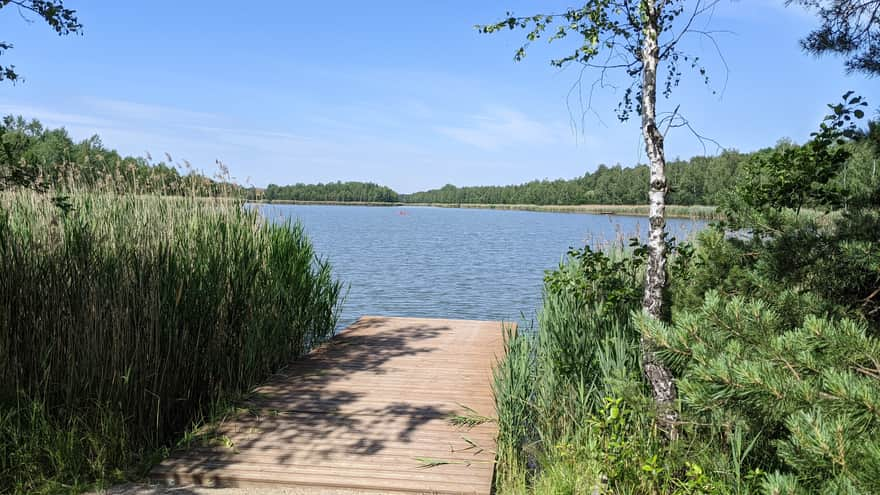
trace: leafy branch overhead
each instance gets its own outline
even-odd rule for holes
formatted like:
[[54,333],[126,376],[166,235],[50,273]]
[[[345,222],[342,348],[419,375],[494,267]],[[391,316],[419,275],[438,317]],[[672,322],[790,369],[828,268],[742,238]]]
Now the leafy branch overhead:
[[[516,50],[514,58],[517,62],[523,60],[531,43],[545,37],[550,44],[573,35],[580,41],[566,55],[550,60],[551,65],[561,68],[573,62],[600,71],[599,84],[607,84],[606,73],[610,70],[622,70],[632,81],[625,91],[617,109],[617,116],[622,121],[628,120],[633,112],[641,116],[642,91],[640,75],[643,69],[643,46],[646,23],[643,2],[628,0],[619,1],[589,0],[581,7],[554,14],[540,14],[532,16],[516,16],[508,11],[506,18],[496,23],[475,26],[481,33],[490,34],[505,30],[523,29],[528,31],[525,43]],[[683,76],[681,66],[688,66],[699,74],[705,84],[709,84],[708,73],[699,56],[688,55],[680,47],[683,38],[689,34],[707,38],[714,44],[711,31],[700,30],[693,27],[694,22],[700,15],[711,11],[719,0],[690,2],[674,0],[668,2],[659,18],[659,61],[667,64],[662,94],[668,98]]]
[[[59,36],[82,33],[82,26],[78,20],[76,11],[64,7],[63,0],[0,0],[0,9],[8,7],[16,8],[20,16],[28,22],[35,22],[27,16],[35,14],[45,21]],[[0,64],[0,81],[7,80],[15,82],[21,78],[14,65]],[[0,55],[14,47],[13,43],[6,41],[0,41]]]
[[846,56],[845,66],[848,72],[861,72],[870,76],[880,75],[880,0],[787,0],[787,4],[796,3],[814,11],[821,21],[821,25],[800,41],[805,51],[818,56],[829,53]]
[[868,104],[861,96],[854,96],[852,91],[845,93],[841,102],[828,105],[830,112],[819,126],[819,130],[811,134],[812,139],[803,146],[781,146],[767,153],[758,153],[749,160],[743,170],[744,178],[736,188],[736,195],[739,200],[732,205],[731,217],[737,217],[740,204],[751,210],[769,208],[779,210],[787,207],[798,211],[805,206],[816,207],[838,206],[846,198],[840,185],[832,181],[846,164],[852,152],[844,143],[862,136],[856,122],[865,116],[864,109]]

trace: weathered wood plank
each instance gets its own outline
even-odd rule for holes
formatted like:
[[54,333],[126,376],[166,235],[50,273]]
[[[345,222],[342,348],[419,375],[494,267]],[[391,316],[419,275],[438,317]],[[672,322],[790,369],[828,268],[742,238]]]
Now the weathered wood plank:
[[[503,352],[503,334],[501,322],[407,318],[364,317],[307,357],[291,364],[288,369],[257,389],[248,403],[248,411],[206,430],[201,443],[164,461],[152,471],[152,478],[177,483],[191,483],[218,486],[276,486],[368,490],[385,493],[489,494],[493,475],[496,426],[491,421],[466,430],[449,423],[449,414],[467,414],[468,407],[485,416],[495,416],[491,390],[492,367]],[[423,458],[449,462],[429,468],[424,466]]]

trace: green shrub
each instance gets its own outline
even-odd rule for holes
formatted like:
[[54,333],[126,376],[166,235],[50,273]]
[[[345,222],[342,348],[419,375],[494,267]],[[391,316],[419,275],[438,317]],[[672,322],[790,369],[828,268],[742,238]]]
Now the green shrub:
[[[545,287],[549,294],[561,297],[580,306],[584,314],[594,309],[604,314],[625,315],[641,301],[642,291],[641,283],[647,258],[647,249],[638,245],[637,240],[633,240],[631,246],[635,248],[631,253],[625,253],[620,250],[609,253],[586,246],[581,249],[570,249],[567,255],[567,262],[561,264],[557,270],[548,272],[545,276]],[[553,303],[558,298],[552,297],[548,300]]]

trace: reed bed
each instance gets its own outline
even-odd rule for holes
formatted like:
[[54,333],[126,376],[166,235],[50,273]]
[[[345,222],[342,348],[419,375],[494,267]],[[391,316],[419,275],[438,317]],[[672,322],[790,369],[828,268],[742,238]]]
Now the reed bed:
[[241,395],[292,360],[332,336],[337,321],[342,285],[333,278],[330,265],[316,256],[300,224],[271,224],[233,200],[82,193],[67,197],[61,209],[51,195],[23,191],[0,194],[0,381],[0,493],[74,491],[95,480],[115,478],[169,446],[215,404]]
[[[637,400],[643,393],[638,382],[638,334],[629,322],[629,307],[601,307],[602,288],[589,281],[591,286],[585,290],[558,289],[548,282],[543,292],[543,303],[534,326],[524,326],[515,334],[507,334],[505,359],[495,368],[493,387],[499,426],[496,489],[498,493],[570,493],[559,486],[558,480],[548,481],[553,486],[535,487],[532,482],[542,482],[542,471],[569,463],[576,455],[569,448],[583,449],[589,444],[585,431],[603,411],[606,398],[626,396]],[[602,472],[586,469],[581,463],[571,493],[589,493],[596,488]],[[570,280],[583,276],[578,259],[570,258],[557,270]],[[607,253],[612,261],[626,257],[625,247],[610,246]],[[560,463],[559,455],[573,457]],[[639,277],[643,273],[639,269],[632,276]]]

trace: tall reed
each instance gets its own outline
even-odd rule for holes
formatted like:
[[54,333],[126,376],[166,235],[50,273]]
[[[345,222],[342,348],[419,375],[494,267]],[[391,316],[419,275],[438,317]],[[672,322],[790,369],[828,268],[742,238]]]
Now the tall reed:
[[[640,394],[637,375],[633,376],[638,364],[637,346],[638,336],[629,321],[629,305],[603,306],[604,290],[592,280],[580,280],[585,276],[582,264],[595,259],[571,257],[558,270],[547,276],[536,328],[523,330],[507,337],[505,358],[496,369],[493,388],[499,425],[497,484],[498,493],[526,493],[530,479],[551,463],[546,460],[580,432],[602,408],[604,398]],[[627,256],[621,248],[611,249],[608,260],[615,261]]]
[[6,437],[0,448],[0,492],[28,492],[45,487],[46,479],[66,487],[111,475],[170,443],[213,403],[244,392],[290,361],[332,336],[338,315],[341,284],[333,278],[329,264],[316,256],[300,225],[274,225],[234,200],[85,193],[71,195],[61,209],[49,195],[22,191],[0,194],[0,433]]

